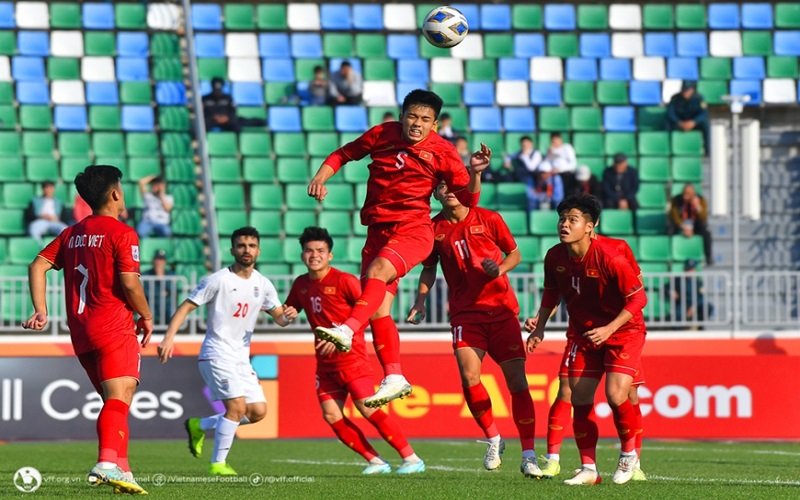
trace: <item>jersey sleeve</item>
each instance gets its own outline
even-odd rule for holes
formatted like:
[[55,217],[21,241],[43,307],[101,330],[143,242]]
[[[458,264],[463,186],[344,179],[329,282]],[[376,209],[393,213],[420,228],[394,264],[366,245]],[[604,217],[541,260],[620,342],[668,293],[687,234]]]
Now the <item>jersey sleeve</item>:
[[63,256],[64,240],[69,231],[62,231],[61,234],[54,239],[43,249],[39,252],[38,256],[40,256],[52,264],[56,270],[60,270],[63,266]]
[[500,214],[495,214],[491,220],[495,232],[496,242],[501,251],[507,254],[516,249],[518,246],[508,226]]
[[265,278],[265,291],[264,300],[262,304],[262,309],[267,311],[271,311],[277,307],[281,305],[276,288],[273,284],[269,279]]
[[215,273],[202,279],[195,289],[190,293],[187,299],[196,305],[199,306],[203,305],[213,300],[217,293],[219,288],[219,275]]
[[346,302],[352,306],[354,306],[361,294],[361,284],[358,278],[352,275],[343,272],[341,282],[341,286]]
[[642,274],[641,270],[630,247],[627,242],[622,242],[621,248],[621,252],[625,258],[632,268],[637,277]]
[[299,287],[298,280],[295,280],[292,286],[285,302],[286,306],[293,307],[300,313],[303,309],[302,303],[300,300],[298,291]]
[[383,127],[379,125],[370,129],[353,141],[339,148],[329,155],[323,163],[333,168],[336,173],[346,162],[359,160],[370,154],[378,140]]
[[544,264],[544,290],[543,292],[541,306],[545,308],[551,309],[555,308],[558,304],[559,297],[557,284],[555,274],[555,269],[557,265],[557,260],[555,255],[552,250],[546,254]]
[[135,231],[131,230],[123,232],[116,237],[113,247],[114,251],[114,259],[117,273],[131,273],[140,274],[140,256],[138,236]]

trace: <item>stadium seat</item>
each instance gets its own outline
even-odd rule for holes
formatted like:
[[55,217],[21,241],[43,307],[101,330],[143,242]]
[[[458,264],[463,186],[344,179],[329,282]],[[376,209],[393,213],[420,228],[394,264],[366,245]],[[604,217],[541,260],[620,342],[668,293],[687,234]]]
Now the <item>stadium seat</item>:
[[540,57],[545,55],[545,42],[543,34],[525,33],[516,33],[514,36],[514,57],[528,59],[534,57]]
[[246,182],[253,183],[272,183],[276,178],[274,160],[264,157],[245,157],[243,161],[243,177]]
[[340,132],[362,132],[368,129],[368,123],[366,110],[360,106],[337,106],[335,109],[335,120],[336,130]]
[[[181,82],[157,82],[155,86],[155,102],[161,106],[185,106],[187,102],[185,85]],[[240,105],[245,105],[244,103],[238,100],[234,101]],[[241,83],[237,83],[237,85],[242,85]]]
[[671,260],[681,262],[683,262],[688,259],[693,259],[702,262],[706,261],[705,260],[702,236],[696,235],[688,238],[682,235],[678,235],[670,237],[671,249]]
[[574,6],[570,4],[563,5],[551,4],[547,4],[544,8],[544,25],[547,30],[552,31],[574,31],[576,28],[576,14]]
[[687,182],[696,183],[700,183],[704,180],[702,165],[702,159],[697,156],[690,156],[688,157],[676,157],[672,158],[671,177],[677,183],[683,183]]
[[710,29],[721,30],[735,30],[739,28],[739,5],[730,3],[717,3],[708,5],[708,25]]
[[635,80],[646,81],[660,81],[665,79],[666,75],[664,58],[660,57],[636,57],[633,61],[633,75]]
[[737,57],[733,59],[733,74],[734,78],[744,80],[763,80],[766,76],[766,71],[764,58],[760,57],[746,56],[748,57]]
[[614,33],[612,36],[612,55],[616,58],[629,58],[640,57],[644,55],[644,48],[642,35],[638,33]]
[[604,147],[606,155],[611,156],[619,153],[623,153],[630,157],[635,156],[637,151],[635,134],[631,133],[617,132],[607,132],[604,137]]
[[53,181],[59,178],[59,171],[57,162],[52,158],[28,158],[26,162],[25,176],[28,181],[31,182],[37,183],[49,180]]
[[656,183],[642,182],[636,196],[640,208],[645,209],[664,209],[668,203],[665,184],[661,183]]
[[84,55],[84,50],[83,37],[81,33],[77,31],[52,31],[50,34],[50,52],[48,55],[59,57],[80,57]]
[[742,50],[744,55],[749,56],[770,56],[773,54],[772,45],[772,33],[769,31],[744,31],[742,34]]
[[532,57],[530,64],[530,79],[534,81],[540,81],[561,82],[564,80],[562,59],[555,57]]
[[[652,157],[641,157],[638,166],[640,181],[645,182],[660,183],[665,184],[670,181],[670,166],[669,157],[665,156],[654,156]],[[641,134],[640,135],[640,151],[641,149]]]
[[491,82],[482,82],[468,81],[464,83],[463,92],[463,101],[468,106],[493,106],[495,103],[495,85]]
[[641,235],[661,235],[666,234],[667,230],[666,222],[667,220],[667,215],[663,209],[646,209],[642,208],[637,210],[635,215],[636,225],[636,230],[640,237],[641,242]]
[[323,210],[352,210],[356,208],[354,198],[353,189],[350,184],[345,183],[343,184],[334,184],[329,186],[327,195],[325,199],[322,203]]
[[117,29],[133,29],[142,30],[147,29],[147,16],[146,9],[144,4],[115,4],[115,25]]
[[222,31],[222,11],[219,5],[213,4],[196,4],[192,6],[191,14],[192,26],[195,30],[202,31]]
[[625,105],[629,103],[628,98],[629,94],[627,82],[614,80],[610,81],[602,80],[597,83],[597,99],[600,104],[605,105]]
[[790,31],[775,31],[773,46],[775,55],[782,56],[800,56],[800,30],[794,31]]
[[350,5],[342,4],[324,4],[320,6],[320,16],[321,28],[324,30],[349,30],[352,28],[351,13]]
[[797,96],[796,89],[798,88],[794,79],[789,78],[775,79],[770,79],[763,80],[763,101],[768,104],[788,104],[797,102]]
[[600,76],[601,80],[607,80],[626,81],[631,80],[632,76],[630,60],[610,58],[604,58],[600,60]]
[[9,208],[26,209],[28,206],[31,200],[35,195],[34,190],[34,185],[30,183],[9,183],[3,183],[3,193],[4,207]]
[[643,81],[635,80],[630,82],[629,90],[630,94],[630,103],[637,106],[658,105],[662,102],[662,87],[660,81]]
[[303,157],[278,157],[276,171],[278,181],[285,184],[288,183],[307,183],[310,179],[308,174],[307,161]]
[[796,79],[798,76],[798,62],[796,57],[786,56],[771,56],[767,58],[767,76],[770,78],[785,78]]
[[555,234],[559,216],[557,212],[553,211],[548,211],[541,210],[532,212],[530,218],[529,231],[531,235],[542,236],[551,236]]
[[286,204],[289,211],[297,209],[302,210],[316,210],[319,205],[317,201],[307,195],[307,183],[292,184],[287,184],[285,188]]
[[463,64],[461,60],[446,58],[438,58],[438,57],[431,60],[431,81],[438,83],[456,83],[460,84],[464,82],[464,73]]
[[700,29],[704,29],[707,27],[706,14],[706,6],[701,4],[680,4],[676,6],[676,27],[681,30]]
[[530,104],[537,106],[560,106],[562,101],[561,88],[561,84],[557,82],[541,82],[533,81],[530,86]]
[[470,129],[475,132],[498,132],[502,130],[502,121],[500,108],[488,106],[474,106],[469,109]]
[[644,52],[646,56],[653,57],[673,57],[675,54],[675,40],[673,34],[667,33],[651,32],[653,33],[646,33],[644,37]]
[[790,29],[795,28],[800,28],[800,3],[782,3],[775,3],[775,28],[786,28]]
[[149,56],[149,39],[146,33],[140,32],[121,32],[117,34],[117,56],[122,57],[133,57],[140,58]]
[[301,133],[277,133],[273,135],[275,153],[279,156],[304,156],[306,153],[306,146],[305,135]]
[[55,104],[66,104],[81,105],[85,104],[84,86],[82,81],[77,80],[62,80],[52,81],[51,86],[51,101]]
[[115,27],[115,16],[112,4],[91,3],[85,3],[82,7],[82,18],[84,28],[98,30],[113,30]]
[[671,57],[667,59],[667,77],[671,79],[690,80],[697,81],[700,77],[697,58],[681,57]]
[[[639,241],[637,259],[643,262],[668,262],[671,257],[670,237],[665,235],[644,235],[639,237]],[[660,214],[664,219],[667,216],[661,210]]]
[[603,127],[603,121],[600,108],[596,107],[585,107],[577,106],[570,109],[570,129],[578,131],[601,131]]
[[42,57],[34,57],[18,56],[12,58],[11,65],[11,76],[16,81],[28,81],[39,82],[45,79],[45,66]]
[[660,131],[639,132],[639,144],[638,151],[640,155],[647,156],[669,156],[671,150],[670,149],[669,133]]
[[730,94],[735,95],[740,95],[747,94],[750,96],[750,100],[747,105],[752,106],[761,104],[762,96],[762,86],[760,81],[756,80],[734,80],[736,79],[730,81]]
[[581,81],[573,80],[568,78],[568,80],[564,82],[563,93],[563,97],[565,105],[595,105],[595,98],[594,85],[592,81]]
[[678,32],[676,36],[676,51],[678,56],[685,57],[704,57],[708,55],[708,43],[706,35],[704,32]]
[[429,65],[426,60],[418,59],[401,59],[397,61],[397,79],[399,82],[410,83],[427,83],[430,79]]
[[570,114],[569,109],[557,107],[539,107],[539,121],[538,119],[539,128],[544,131],[562,131],[569,130],[570,124]]
[[601,233],[607,235],[630,235],[634,234],[633,217],[633,212],[629,210],[609,209],[603,209],[598,228]]
[[602,133],[582,132],[576,132],[573,136],[572,143],[577,155],[582,157],[589,156],[600,156],[604,155],[603,137]]
[[606,130],[616,132],[635,132],[637,129],[636,125],[635,108],[627,106],[606,106],[603,111],[603,123]]
[[366,30],[371,31],[384,30],[383,19],[382,5],[368,5],[354,4],[352,7],[352,18],[353,26],[357,31]]
[[148,81],[150,77],[149,72],[149,64],[147,58],[138,58],[120,57],[116,59],[116,76],[118,81]]
[[40,31],[19,31],[17,34],[17,53],[22,56],[34,56],[45,57],[50,56],[49,37],[46,32]]
[[566,80],[565,84],[574,81],[596,81],[598,78],[597,62],[595,58],[568,58],[566,61]]
[[54,123],[57,130],[61,130],[82,131],[86,129],[88,122],[86,110],[85,106],[70,106],[60,105],[54,107]]
[[507,107],[503,109],[503,129],[507,132],[531,132],[536,130],[536,122],[533,108],[529,107]]
[[577,36],[573,34],[559,33],[549,34],[547,41],[547,55],[553,57],[567,58],[570,57],[577,57],[582,52],[579,52],[578,41]]
[[0,5],[0,28],[5,29],[14,29],[17,25],[15,19],[15,7],[13,3],[9,2],[2,2]]
[[484,43],[484,57],[487,59],[495,59],[509,57],[514,57],[514,42],[513,35],[509,33],[490,33],[485,35],[483,39]]
[[238,153],[237,138],[235,132],[211,132],[213,133],[208,133],[206,137],[207,149],[209,156],[236,156]]
[[146,132],[154,130],[154,120],[153,109],[148,106],[143,106],[123,105],[121,112],[121,126],[123,130],[131,132]]
[[238,158],[234,156],[217,156],[215,157],[211,157],[209,166],[211,174],[211,178],[212,182],[241,182],[242,178],[240,164]]
[[737,31],[711,31],[709,37],[709,53],[715,57],[737,57],[742,55],[741,33]]
[[669,4],[644,4],[642,11],[643,26],[645,30],[670,30],[674,29],[675,25],[673,6]]
[[[412,31],[417,29],[416,18],[413,5],[405,3],[399,4],[387,4],[383,6],[383,24],[386,30],[393,31],[391,30]],[[465,15],[470,16],[471,14],[466,8],[467,12]],[[479,26],[476,18],[474,26]],[[374,19],[372,22],[377,23]]]
[[302,126],[299,108],[286,106],[273,106],[268,109],[269,116],[268,121],[270,129],[276,132],[302,132]]
[[195,34],[195,52],[197,56],[201,58],[216,58],[225,56],[225,42],[222,34],[210,33],[201,33],[203,32]]

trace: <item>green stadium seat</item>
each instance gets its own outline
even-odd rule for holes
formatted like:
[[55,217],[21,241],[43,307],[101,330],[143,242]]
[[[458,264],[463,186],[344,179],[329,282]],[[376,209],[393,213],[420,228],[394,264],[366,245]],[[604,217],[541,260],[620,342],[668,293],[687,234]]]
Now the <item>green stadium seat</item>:
[[746,30],[742,32],[742,53],[746,56],[769,56],[773,54],[772,45],[772,33],[769,31],[752,31]]
[[105,31],[86,31],[84,34],[84,54],[87,56],[116,56],[116,39],[113,32]]
[[272,31],[281,31],[287,29],[287,8],[285,4],[259,4],[256,9],[256,16],[257,26],[259,30]]
[[682,262],[688,259],[694,259],[700,261],[705,261],[703,242],[702,236],[696,235],[688,238],[682,235],[671,236],[671,259],[674,261]]
[[636,135],[633,133],[619,132],[611,132],[605,134],[604,140],[605,144],[605,151],[606,155],[612,156],[620,152],[625,154],[630,157],[635,156],[637,152],[636,139]]
[[363,237],[356,236],[347,238],[346,243],[346,260],[353,263],[361,263],[362,257],[361,253],[364,246],[365,240]]
[[665,126],[666,118],[666,107],[637,107],[637,124],[639,132],[663,130]]
[[577,106],[571,108],[570,112],[571,116],[571,127],[573,130],[588,131],[601,131],[603,128],[603,121],[602,112],[599,107],[591,107]]
[[703,181],[703,176],[702,157],[676,157],[672,159],[672,166],[671,173],[672,179],[676,182],[688,182],[699,183]]
[[547,55],[553,57],[567,58],[579,56],[579,48],[577,35],[570,33],[553,33],[548,35],[547,40]]
[[[132,208],[136,209],[144,207],[143,199],[137,185],[131,182],[123,182],[122,185],[124,195],[126,202],[126,206],[128,209]],[[175,217],[175,209],[173,209],[172,214],[173,224]]]
[[[0,182],[7,182],[26,181],[23,166],[23,158],[20,156],[9,156],[0,158]],[[2,198],[0,198],[0,206],[2,206]]]
[[76,28],[82,29],[81,6],[78,2],[53,2],[50,6],[50,27],[58,29]]
[[227,66],[227,60],[224,58],[198,58],[198,75],[201,80],[211,80],[216,77],[222,78],[228,81]]
[[205,262],[204,247],[203,242],[197,239],[191,238],[181,238],[175,239],[174,254],[174,259],[179,262],[186,263],[199,264]]
[[79,60],[76,58],[54,57],[49,57],[47,60],[47,78],[50,80],[80,80],[81,78]]
[[645,182],[654,182],[667,183],[670,179],[670,167],[669,158],[666,156],[658,156],[654,157],[644,157],[640,158],[638,166],[640,181]]
[[284,104],[296,94],[295,89],[295,82],[265,82],[264,92],[265,102],[268,105],[275,105]]
[[329,131],[335,131],[334,113],[332,106],[305,106],[301,108],[302,116],[302,129],[308,132]]
[[311,81],[313,78],[313,71],[316,66],[328,67],[324,59],[318,59],[314,58],[312,59],[295,59],[295,77],[296,81]]
[[798,58],[795,56],[771,56],[767,58],[767,76],[770,78],[798,78]]
[[178,156],[191,157],[194,153],[191,143],[192,143],[192,138],[188,133],[166,132],[161,134],[161,154],[167,156]]
[[548,251],[553,247],[560,244],[560,240],[558,236],[555,236],[552,234],[556,233],[556,224],[554,221],[550,232],[539,239],[540,250],[541,260],[543,261]]
[[531,213],[529,229],[530,234],[538,236],[552,236],[557,234],[557,225],[559,217],[558,213],[554,210],[540,210]]
[[118,30],[147,30],[147,18],[146,6],[143,4],[123,3],[115,4],[115,25]]
[[512,34],[506,33],[486,33],[484,36],[484,57],[491,59],[496,59],[506,57],[514,57],[514,42]]
[[675,22],[673,8],[672,4],[644,4],[642,15],[643,27],[647,30],[670,30],[674,29]]
[[700,78],[706,80],[729,80],[733,77],[732,68],[732,63],[730,58],[714,57],[702,57],[700,63]]
[[30,264],[34,257],[40,252],[42,247],[33,239],[29,237],[11,237],[8,241],[8,260],[9,264],[24,265]]
[[532,264],[541,261],[541,258],[539,244],[539,238],[532,236],[514,236],[522,259],[521,262]]
[[465,61],[465,81],[484,81],[493,82],[497,81],[497,62],[493,59],[474,59]]
[[236,133],[232,132],[212,132],[207,134],[206,139],[207,148],[209,156],[234,156],[238,155],[238,146]]
[[[162,131],[189,131],[191,127],[189,109],[185,107],[177,106],[160,106],[158,109],[158,120],[159,126]],[[241,112],[243,108],[239,108],[241,117]]]
[[239,159],[234,156],[218,156],[210,158],[210,170],[212,182],[241,182],[242,178]]
[[385,36],[381,34],[363,33],[357,33],[355,36],[355,55],[360,58],[364,59],[373,58],[386,58],[386,41]]
[[[391,113],[392,117],[396,120],[399,114],[399,108],[392,106],[374,106],[368,108],[368,118],[369,126],[374,126],[383,122],[383,117],[386,112]],[[340,145],[337,143],[336,148]]]
[[193,182],[196,180],[195,165],[193,160],[189,158],[172,157],[165,159],[165,174],[167,182]]
[[313,198],[309,197],[307,193],[307,183],[303,183],[301,184],[287,184],[285,187],[286,203],[287,207],[290,211],[295,209],[302,210],[317,210],[319,206],[318,202]]
[[318,223],[320,227],[326,228],[332,236],[349,236],[353,234],[352,221],[352,216],[349,211],[323,210],[319,215]]
[[[172,225],[173,233],[177,236],[200,236],[203,232],[203,227],[201,217],[197,209],[185,209],[175,208],[172,212]],[[241,217],[241,210],[238,211]]]
[[282,223],[281,212],[277,210],[252,210],[249,215],[249,225],[258,229],[261,235],[268,236],[280,236],[282,233]]
[[153,99],[152,92],[152,87],[149,82],[135,81],[127,81],[123,82],[120,82],[120,99],[123,104],[151,104]]
[[527,234],[528,224],[528,213],[524,210],[503,210],[500,212],[510,231],[514,235],[523,235]]
[[8,250],[8,242],[6,238],[2,237],[1,239],[0,237],[0,265],[1,265],[5,264],[7,260]]
[[[22,137],[22,151],[25,156],[48,156],[52,157],[55,151],[55,140],[53,135],[49,132],[23,132]],[[89,149],[88,144],[88,136],[85,134],[79,134],[61,133],[59,136],[60,153],[64,156],[75,156],[78,151],[84,151],[80,154],[87,154]],[[75,134],[75,143],[66,139]],[[81,135],[86,136],[86,144],[81,143]]]
[[[154,57],[151,59],[152,71],[152,78],[156,81],[182,81],[184,78],[184,66],[179,57]],[[210,68],[207,68],[207,73],[211,73]]]
[[697,87],[697,92],[703,96],[708,104],[725,104],[721,96],[728,94],[728,82],[723,80],[699,80]]
[[[118,132],[96,132],[92,134],[92,149],[96,156],[100,157],[105,156],[112,156],[121,155],[125,150],[125,140],[123,134]],[[138,135],[129,134],[129,146],[138,146],[140,140],[144,142],[142,138]],[[157,154],[157,143],[152,149],[152,154]],[[144,154],[141,156],[150,156]]]
[[[61,173],[60,177],[66,182],[72,182],[78,173],[82,172],[92,162],[87,158],[73,157],[75,158],[62,158],[60,163]],[[113,162],[97,161],[96,164],[110,164],[119,168],[123,173],[123,179],[127,179],[127,170],[126,165],[120,166]]]
[[307,152],[305,134],[301,133],[275,133],[273,138],[274,142],[275,153],[279,156],[304,156]]
[[371,58],[364,60],[364,71],[363,76],[365,81],[366,80],[396,81],[396,77],[395,64],[394,60],[385,58]]
[[[0,234],[7,235],[21,235],[26,233],[27,229],[24,224],[23,208],[0,208]],[[3,191],[3,197],[5,194],[5,188]]]
[[40,183],[47,180],[55,182],[59,179],[58,165],[55,159],[44,157],[40,158],[36,157],[34,158],[28,158],[26,162],[26,176],[28,181]]
[[604,209],[602,212],[598,229],[603,235],[629,235],[634,234],[634,227],[633,212],[629,210],[609,209]]
[[497,152],[503,151],[504,141],[502,133],[496,132],[481,132],[479,133],[474,133],[470,142],[472,151],[479,151],[481,142],[482,143],[486,144],[492,151]]
[[482,183],[481,188],[479,203],[479,206],[491,210],[496,210],[497,206],[497,184]]
[[670,153],[670,148],[669,133],[665,131],[647,131],[639,133],[639,141],[638,154],[646,156],[668,156]]
[[199,283],[199,281],[209,273],[204,264],[176,264],[175,271],[176,275],[185,277],[190,285],[194,283]]
[[638,209],[635,214],[636,226],[636,230],[639,235],[651,235],[666,234],[667,230],[666,221],[666,214],[664,210],[652,209]]
[[21,142],[19,134],[15,132],[0,132],[0,157],[17,157],[22,153]]
[[140,254],[142,262],[150,262],[156,251],[161,250],[166,251],[166,257],[168,262],[171,262],[175,260],[175,255],[173,238],[151,237],[140,239],[139,243],[140,247]]
[[[222,210],[218,209],[216,212],[217,218],[217,230],[220,235],[230,235],[237,229],[245,225],[245,220],[243,212],[240,210]],[[223,251],[223,254],[228,253]]]
[[437,47],[427,42],[427,41],[424,37],[420,35],[418,44],[420,53],[420,57],[424,59],[429,59],[439,57],[450,57],[450,51],[451,50]]
[[224,24],[226,30],[239,31],[251,31],[255,30],[254,11],[253,5],[243,4],[224,4]]
[[[61,157],[89,157],[91,149],[91,139],[89,133],[77,132],[61,132],[58,136],[58,151]],[[43,144],[34,148],[41,156],[48,156],[53,154],[52,149],[48,151],[46,146]],[[41,137],[42,142],[46,142],[51,135],[45,133]],[[24,144],[25,138],[22,139]],[[25,154],[31,155],[30,152]]]
[[702,30],[706,29],[706,6],[703,4],[677,4],[675,15],[677,28],[681,30]]
[[647,208],[664,209],[668,203],[667,196],[666,185],[661,183],[644,182],[640,184],[639,190],[637,193],[637,199],[640,208],[649,209]]
[[355,50],[353,37],[348,33],[325,33],[323,36],[323,52],[326,57],[331,58],[352,58],[355,54]]
[[188,183],[175,183],[170,185],[168,190],[173,197],[174,198],[175,206],[181,208],[196,208],[199,206],[198,193],[198,189],[194,184]]
[[604,5],[578,5],[577,10],[577,25],[580,30],[608,30],[608,16],[607,7]]
[[785,29],[785,28],[794,29],[800,28],[800,3],[792,2],[781,2],[775,4],[775,27]]
[[[598,179],[598,180],[602,178],[602,175],[607,165],[603,156],[577,156],[577,165],[585,165],[590,168],[591,173],[595,175]],[[601,140],[601,147],[602,145],[602,138]]]
[[14,56],[17,54],[16,45],[16,37],[14,31],[6,31],[0,32],[0,55]]
[[290,275],[297,276],[304,273],[306,269],[303,264],[297,264],[303,268],[298,267],[298,269],[302,269],[302,271],[297,273],[292,273],[292,268],[289,264],[283,263],[278,264],[274,263],[269,263],[267,264],[259,264],[258,268],[261,273],[273,279],[277,276],[281,276]]
[[437,4],[429,3],[422,3],[416,5],[415,10],[416,8],[416,23],[419,27],[423,24],[426,16],[429,12],[438,6]]
[[150,40],[150,54],[154,57],[175,57],[180,55],[180,39],[175,33],[152,33]]
[[338,134],[331,132],[312,132],[307,135],[308,147],[308,153],[312,156],[324,156],[326,157],[340,146]]
[[501,210],[522,210],[527,208],[527,186],[523,183],[501,183],[497,185],[497,207]]
[[352,213],[352,222],[353,234],[356,236],[360,236],[365,237],[368,231],[366,226],[361,224],[360,214],[359,210]]
[[51,108],[47,105],[19,105],[19,122],[23,130],[50,130],[52,127],[52,113]]
[[272,151],[272,142],[269,134],[249,132],[243,132],[239,134],[239,150],[243,156],[248,157],[258,156],[263,157],[267,157],[271,155]]
[[15,100],[15,95],[14,88],[12,82],[0,82],[0,104],[14,104]]
[[37,194],[34,190],[39,188],[30,183],[9,183],[11,182],[3,184],[3,197],[5,208],[27,208],[28,205],[33,197]]
[[[342,168],[342,170],[345,182],[358,185],[366,183],[369,177],[370,172],[369,171],[368,166],[371,160],[367,157],[356,162],[350,162]],[[337,174],[342,176],[342,173]],[[363,198],[361,198],[362,202]]]
[[539,107],[539,120],[538,125],[540,130],[549,131],[566,131],[570,129],[570,112],[569,108],[553,107]]
[[575,132],[573,136],[572,144],[577,155],[582,156],[600,156],[604,154],[604,149],[603,134],[598,132]]
[[[94,130],[120,130],[121,126],[121,112],[120,107],[111,105],[94,105],[89,107],[89,126]],[[189,111],[185,108],[180,108],[187,112]]]
[[692,155],[699,156],[703,154],[704,149],[703,134],[699,131],[673,131],[671,134],[672,154],[678,156],[683,156]]
[[250,203],[252,209],[281,210],[283,207],[283,201],[284,197],[283,186],[274,184],[253,184],[250,188]]
[[542,5],[518,4],[512,4],[512,25],[514,30],[527,31],[537,31],[542,30],[543,26]]
[[284,213],[283,224],[283,228],[287,236],[299,236],[306,227],[317,226],[317,216],[315,211],[305,210],[290,210]]
[[[462,105],[462,89],[461,85],[452,83],[434,83],[436,82],[430,84],[430,90],[434,92],[441,97],[445,106],[449,107]],[[466,130],[466,126],[467,122],[466,117],[466,111],[462,109],[464,118],[463,123],[464,126],[458,130]],[[450,108],[446,111],[452,115],[454,114],[453,110],[457,108]]]
[[308,172],[307,163],[304,158],[294,157],[279,157],[277,161],[277,178],[280,183],[307,183],[310,179]]
[[572,106],[577,105],[591,105],[595,104],[595,98],[594,83],[589,81],[565,81],[563,85],[563,97],[565,104]]
[[214,206],[219,209],[238,209],[240,210],[244,208],[244,190],[242,184],[217,184],[213,186],[214,202]]
[[328,187],[328,193],[322,203],[323,210],[351,210],[355,209],[355,203],[352,185],[345,183],[343,184],[333,184]]
[[602,105],[628,105],[628,93],[627,82],[623,81],[602,80],[597,82],[597,101]]

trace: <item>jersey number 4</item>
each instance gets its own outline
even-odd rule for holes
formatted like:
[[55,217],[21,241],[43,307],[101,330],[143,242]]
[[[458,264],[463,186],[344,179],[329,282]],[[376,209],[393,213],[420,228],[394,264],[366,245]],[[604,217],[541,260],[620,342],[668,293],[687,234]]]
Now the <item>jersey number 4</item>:
[[237,308],[234,314],[233,313],[233,317],[245,317],[247,314],[249,310],[249,304],[247,303],[237,303]]

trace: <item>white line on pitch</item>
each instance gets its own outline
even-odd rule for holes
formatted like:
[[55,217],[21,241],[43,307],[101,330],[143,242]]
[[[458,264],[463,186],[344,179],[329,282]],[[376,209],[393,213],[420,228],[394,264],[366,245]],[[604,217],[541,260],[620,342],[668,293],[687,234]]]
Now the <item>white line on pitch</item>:
[[712,478],[693,478],[669,477],[653,475],[648,474],[648,479],[664,481],[686,482],[701,483],[734,484],[750,484],[773,485],[777,485],[800,486],[800,481],[784,480],[778,480],[734,479]]

